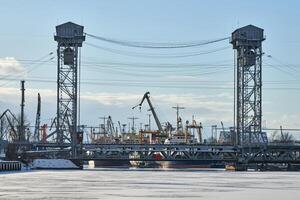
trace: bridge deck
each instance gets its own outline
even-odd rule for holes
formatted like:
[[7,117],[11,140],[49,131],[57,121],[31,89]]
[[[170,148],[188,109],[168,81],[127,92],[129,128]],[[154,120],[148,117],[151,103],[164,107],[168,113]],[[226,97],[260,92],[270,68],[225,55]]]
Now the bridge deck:
[[190,161],[217,162],[226,163],[230,162],[251,163],[300,163],[300,144],[269,144],[264,146],[254,145],[246,147],[226,145],[191,144],[109,144],[85,144],[77,145],[78,151],[78,156],[75,158],[71,157],[70,152],[71,148],[70,144],[58,145],[54,143],[35,143],[30,145],[30,149],[23,154],[30,158],[47,157],[70,158],[84,160],[129,160],[152,161]]

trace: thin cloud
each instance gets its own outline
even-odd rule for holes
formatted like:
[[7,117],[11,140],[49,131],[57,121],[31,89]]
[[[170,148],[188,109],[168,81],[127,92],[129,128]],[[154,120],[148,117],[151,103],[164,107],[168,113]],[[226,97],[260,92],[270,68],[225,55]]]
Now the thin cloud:
[[4,58],[0,58],[0,74],[3,75],[9,75],[20,74],[25,72],[25,68],[13,57],[6,57]]
[[[219,94],[215,96],[211,95],[203,95],[187,94],[183,95],[177,94],[161,94],[157,95],[151,95],[151,99],[154,105],[159,106],[169,107],[173,106],[177,104],[188,107],[190,109],[204,109],[208,111],[215,112],[230,112],[232,109],[232,103],[233,102],[229,101],[228,95],[224,94]],[[103,105],[127,106],[130,107],[135,105],[139,103],[143,96],[143,94],[114,93],[82,93],[81,97],[83,101],[86,100],[95,101]]]

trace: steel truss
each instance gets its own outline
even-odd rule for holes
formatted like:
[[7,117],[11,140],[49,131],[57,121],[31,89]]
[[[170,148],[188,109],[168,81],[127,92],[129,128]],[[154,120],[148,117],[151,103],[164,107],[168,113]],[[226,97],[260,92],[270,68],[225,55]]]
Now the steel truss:
[[[72,136],[76,133],[77,129],[77,99],[78,95],[77,93],[78,83],[77,78],[78,80],[77,70],[78,66],[78,46],[69,46],[67,41],[63,44],[59,43],[57,52],[58,56],[58,65],[57,96],[57,142],[61,144],[67,141],[71,142]],[[64,54],[66,50],[68,50],[73,53],[73,62],[67,65],[64,64]]]
[[[174,145],[146,144],[142,145],[128,144],[121,145],[116,144],[106,145],[92,145],[82,147],[83,149],[84,155],[81,155],[86,159],[105,160],[114,159],[119,158],[117,159],[137,160],[154,161],[155,159],[154,154],[158,153],[162,156],[160,161],[181,161],[194,160],[201,161],[224,162],[231,162],[236,161],[236,157],[237,149],[231,146],[214,146],[192,145]],[[142,156],[139,158],[129,158],[128,155],[133,153],[137,153]],[[115,157],[110,156],[115,154]]]
[[237,142],[235,143],[245,146],[267,143],[266,133],[262,133],[262,60],[262,41],[264,40],[263,33],[263,29],[251,25],[241,28],[232,33],[232,40],[233,48],[236,49],[236,120]]
[[[270,144],[262,148],[259,145],[251,148],[238,146],[212,145],[184,145],[148,144],[83,144],[81,153],[74,159],[81,161],[86,160],[108,160],[112,161],[116,160],[157,161],[154,154],[159,154],[163,156],[158,160],[161,161],[202,161],[206,163],[225,164],[234,164],[237,166],[245,166],[245,170],[250,165],[279,164],[300,164],[300,144]],[[45,143],[21,144],[14,144],[17,145],[26,145],[26,149],[32,149],[19,156],[23,159],[44,158],[58,158],[71,159],[71,143],[65,143],[62,145],[58,145],[54,143]],[[141,156],[137,157],[130,157],[129,154],[136,154],[137,152]]]
[[83,26],[78,25],[71,22],[67,22],[56,27],[56,34],[53,39],[58,42],[57,49],[57,115],[55,120],[56,130],[46,138],[49,138],[55,135],[57,145],[62,145],[65,143],[72,143],[72,156],[76,158],[77,150],[76,146],[78,143],[77,125],[78,95],[78,66],[79,54],[78,56],[79,49],[82,45],[83,41],[85,41],[85,36],[83,30]]
[[287,163],[285,164],[292,163],[296,163],[300,164],[300,145],[286,144],[272,144],[274,145],[269,145],[264,148],[258,147],[254,148],[252,147],[250,151],[249,148],[245,148],[243,154],[244,155],[240,158],[246,163]]

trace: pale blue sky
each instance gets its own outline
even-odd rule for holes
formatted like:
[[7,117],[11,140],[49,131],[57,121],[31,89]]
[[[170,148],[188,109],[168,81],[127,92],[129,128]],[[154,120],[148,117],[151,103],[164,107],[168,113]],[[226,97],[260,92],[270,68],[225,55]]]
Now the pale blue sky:
[[[255,0],[249,1],[219,0],[201,1],[159,0],[145,1],[138,0],[118,1],[114,0],[106,1],[64,1],[54,0],[44,1],[34,0],[4,1],[0,0],[0,58],[14,57],[28,70],[36,66],[21,60],[35,60],[56,49],[56,43],[52,40],[56,25],[69,21],[83,25],[87,33],[118,39],[126,40],[156,42],[169,42],[178,41],[183,42],[215,39],[230,36],[231,32],[241,26],[252,24],[265,29],[266,40],[263,44],[263,49],[266,55],[271,54],[276,60],[264,56],[263,60],[265,64],[263,78],[265,82],[263,96],[264,104],[263,111],[267,126],[278,126],[282,124],[291,128],[300,127],[300,107],[298,103],[300,83],[299,41],[300,29],[299,23],[300,15],[299,9],[300,5],[299,1],[263,1]],[[230,84],[233,79],[233,50],[230,48],[210,54],[184,58],[151,58],[124,56],[97,49],[84,44],[82,51],[82,80],[104,81],[105,85],[82,85],[82,93],[85,97],[82,101],[82,122],[89,125],[99,123],[97,117],[110,114],[117,121],[127,122],[127,117],[135,115],[141,118],[140,122],[145,123],[146,107],[140,113],[129,108],[138,103],[144,92],[149,90],[154,97],[161,121],[175,121],[175,112],[171,108],[176,102],[186,107],[182,114],[185,119],[190,119],[192,114],[196,115],[197,119],[204,122],[209,126],[222,120],[229,126],[232,119],[232,89],[219,89],[225,84]],[[28,81],[25,87],[34,89],[32,96],[28,95],[26,103],[29,117],[34,121],[36,99],[32,97],[37,90],[42,88],[43,106],[43,118],[46,123],[50,117],[55,115],[55,103],[50,93],[56,90],[56,83],[41,83]],[[192,52],[202,52],[230,46],[227,40],[216,44],[184,50],[154,51],[121,47],[87,38],[87,42],[108,48],[145,54],[154,54],[161,53],[166,54]],[[19,103],[18,95],[19,82],[13,81],[2,87],[1,98],[1,111],[10,106],[17,114]],[[55,80],[56,74],[56,63],[48,63],[37,67],[26,75],[27,79],[38,78],[51,79]],[[120,65],[116,66],[117,72],[110,67],[104,66],[103,63],[136,63],[129,66]],[[214,70],[205,68],[212,65],[221,67]],[[171,64],[171,67],[159,68],[160,64]],[[94,62],[95,66],[85,66],[85,62]],[[8,102],[14,92],[11,88],[15,88],[14,100]],[[191,64],[198,64],[200,67],[192,67]],[[155,68],[149,68],[149,64],[154,64]],[[10,88],[9,93],[2,88]],[[218,89],[206,89],[206,87],[213,87]],[[215,73],[204,75],[208,71]],[[111,80],[122,81],[112,83]],[[134,86],[128,86],[131,81]],[[277,90],[273,88],[288,88]],[[165,84],[161,81],[170,81]],[[271,64],[276,67],[267,66]],[[293,90],[289,88],[299,88]]]

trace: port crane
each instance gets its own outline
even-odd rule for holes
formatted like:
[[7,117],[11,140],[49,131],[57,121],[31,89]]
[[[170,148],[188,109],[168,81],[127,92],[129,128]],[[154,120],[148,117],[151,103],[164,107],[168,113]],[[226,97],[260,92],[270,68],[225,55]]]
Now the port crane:
[[152,104],[150,98],[150,92],[146,92],[143,97],[140,103],[137,105],[131,108],[134,109],[138,106],[141,111],[141,107],[143,103],[145,100],[146,98],[148,105],[149,103],[150,111],[151,111],[154,118],[157,126],[160,133],[163,133],[164,132],[161,124],[159,120]]
[[[20,123],[16,116],[12,113],[10,109],[8,109],[4,111],[0,117],[0,121],[4,120],[6,119],[8,123],[10,128],[9,135],[6,135],[6,137],[12,139],[10,140],[15,141],[21,138],[19,136],[19,132],[15,127],[15,122],[17,125],[17,127],[20,127]],[[0,138],[0,139],[4,139],[4,138]],[[1,136],[3,137],[3,135]]]
[[107,123],[107,131],[109,131],[112,136],[116,137],[117,135],[116,130],[115,132],[114,124],[112,120],[111,116],[108,116]]

